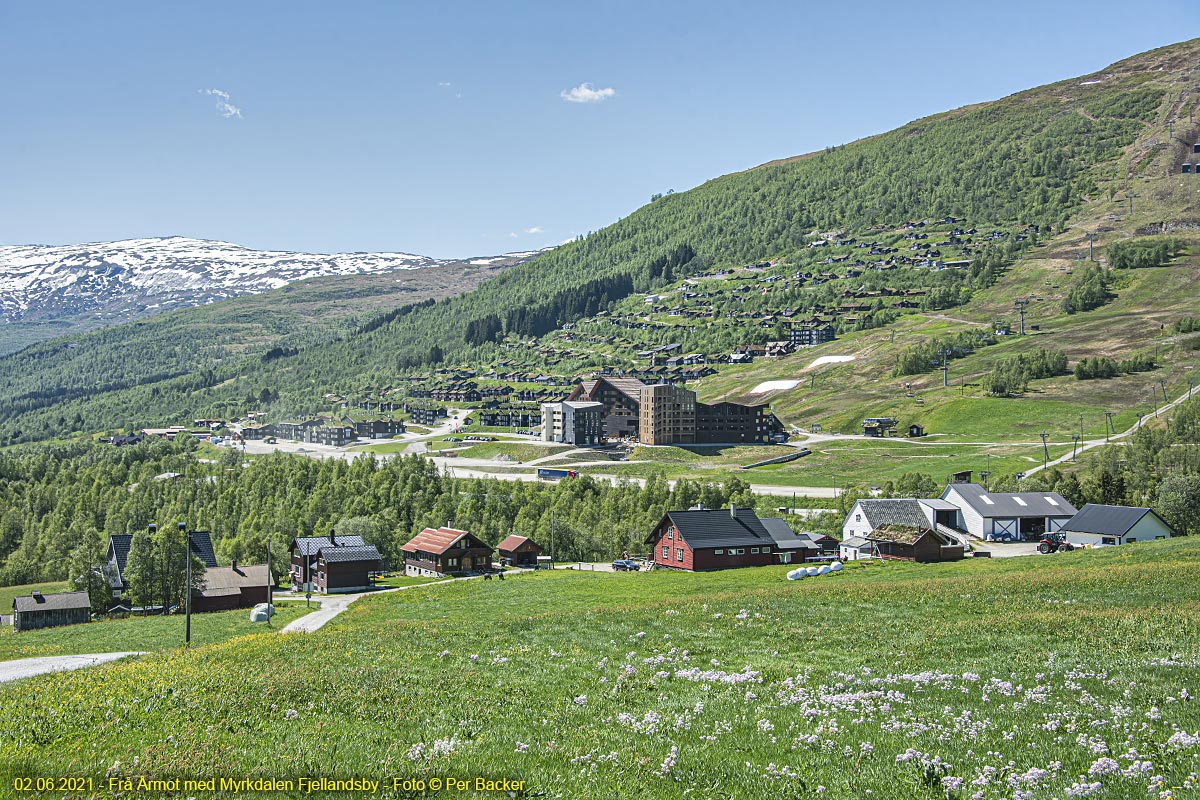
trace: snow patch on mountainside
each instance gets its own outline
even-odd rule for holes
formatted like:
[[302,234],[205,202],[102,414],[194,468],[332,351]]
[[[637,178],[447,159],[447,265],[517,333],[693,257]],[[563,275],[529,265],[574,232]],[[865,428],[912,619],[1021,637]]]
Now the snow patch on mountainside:
[[[169,310],[201,305],[241,295],[259,293],[314,277],[387,273],[430,268],[460,262],[404,253],[353,253],[319,254],[256,250],[225,242],[176,237],[166,237],[61,246],[0,246],[0,323],[94,320],[100,324],[111,324]],[[529,258],[541,251],[477,258],[471,264],[486,265]]]
[[311,277],[385,272],[432,267],[445,262],[408,253],[346,253],[329,255],[256,250],[224,242],[168,237],[61,246],[0,246],[0,318],[6,321],[94,313],[120,316],[124,311],[136,315],[148,309],[197,305],[243,294],[258,293]]

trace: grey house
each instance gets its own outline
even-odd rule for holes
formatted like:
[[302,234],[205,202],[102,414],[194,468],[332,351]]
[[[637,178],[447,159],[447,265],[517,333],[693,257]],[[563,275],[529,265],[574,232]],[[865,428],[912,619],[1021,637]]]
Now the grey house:
[[20,631],[74,624],[85,623],[90,619],[90,602],[88,593],[84,591],[52,594],[43,594],[35,590],[30,596],[17,596],[13,602],[13,623],[14,631]]

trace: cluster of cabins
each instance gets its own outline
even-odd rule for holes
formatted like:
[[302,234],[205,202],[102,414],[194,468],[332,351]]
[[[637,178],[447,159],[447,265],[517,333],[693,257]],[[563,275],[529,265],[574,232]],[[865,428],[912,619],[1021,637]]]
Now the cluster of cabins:
[[276,437],[305,443],[341,446],[352,443],[360,439],[389,439],[406,431],[404,421],[394,419],[358,420],[344,417],[336,422],[328,418],[311,419],[299,422],[285,422],[244,426],[239,433],[241,437],[248,440],[255,440]]
[[[793,531],[783,518],[760,518],[752,509],[738,508],[667,511],[645,539],[652,567],[661,569],[701,571],[834,559],[855,560],[868,558],[926,563],[962,560],[969,540],[1027,540],[1057,533],[1076,546],[1120,545],[1171,537],[1174,531],[1150,508],[1088,504],[1080,511],[1055,492],[993,493],[976,484],[950,484],[939,498],[861,499],[844,520],[841,541],[823,534]],[[513,533],[494,548],[467,531],[446,526],[422,530],[402,547],[405,575],[432,577],[485,573],[494,570],[493,554],[498,550],[500,566],[538,568],[548,561],[535,541]],[[322,537],[298,537],[291,542],[290,586],[296,591],[326,594],[367,590],[385,566],[378,550],[358,536],[330,534]],[[192,610],[200,612],[248,607],[268,600],[273,579],[265,565],[219,567],[207,532],[189,532],[190,551],[206,565],[203,585],[192,594]],[[13,600],[13,626],[16,631],[87,622],[91,615],[88,592],[36,593]],[[132,535],[111,536],[104,571],[112,592],[110,611],[130,611],[125,576]]]
[[[442,577],[447,575],[480,573],[494,570],[493,555],[498,549],[501,565],[533,568],[541,555],[541,547],[526,537],[511,534],[495,549],[467,531],[444,526],[424,529],[402,546],[405,575],[412,577]],[[292,590],[324,594],[363,591],[373,586],[373,577],[386,568],[376,547],[365,542],[360,536],[331,534],[323,537],[299,537],[291,542],[291,565],[289,577]]]
[[602,376],[579,384],[565,401],[543,404],[543,439],[580,446],[597,444],[602,441],[629,440],[651,445],[710,444],[765,444],[785,437],[784,429],[766,404],[746,405],[729,402],[710,404],[698,402],[696,393],[681,386],[669,384],[646,384],[634,378]]

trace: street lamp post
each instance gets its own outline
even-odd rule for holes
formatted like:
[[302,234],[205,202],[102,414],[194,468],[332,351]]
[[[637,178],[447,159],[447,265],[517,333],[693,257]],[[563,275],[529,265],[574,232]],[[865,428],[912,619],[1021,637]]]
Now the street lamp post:
[[190,646],[191,632],[191,551],[189,538],[185,522],[178,522],[178,528],[184,539],[185,573],[184,601],[185,605],[185,647]]

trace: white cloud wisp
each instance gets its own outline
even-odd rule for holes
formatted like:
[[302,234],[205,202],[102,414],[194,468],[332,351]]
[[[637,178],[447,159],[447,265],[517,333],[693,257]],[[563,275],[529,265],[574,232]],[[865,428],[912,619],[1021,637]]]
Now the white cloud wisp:
[[585,82],[578,86],[561,92],[560,96],[567,102],[576,103],[598,103],[615,96],[616,92],[612,87],[597,89],[591,83]]
[[220,89],[212,88],[199,90],[201,94],[217,98],[214,106],[223,118],[242,118],[241,109],[230,102],[230,94]]

